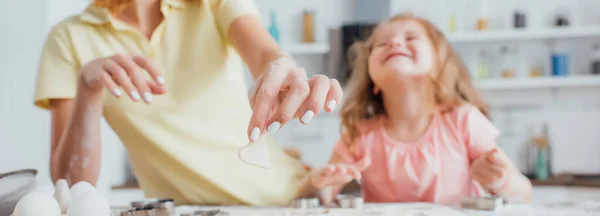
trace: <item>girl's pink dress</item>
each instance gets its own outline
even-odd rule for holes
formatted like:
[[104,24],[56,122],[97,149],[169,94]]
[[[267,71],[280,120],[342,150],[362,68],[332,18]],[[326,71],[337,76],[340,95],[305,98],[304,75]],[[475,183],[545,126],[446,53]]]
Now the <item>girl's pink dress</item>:
[[470,163],[480,155],[497,147],[495,140],[499,133],[496,127],[475,107],[471,105],[464,105],[445,112],[436,114],[431,123],[425,135],[419,140],[413,143],[402,143],[388,136],[383,125],[383,118],[376,118],[364,122],[360,127],[362,133],[354,146],[349,148],[347,143],[341,140],[335,145],[334,152],[341,156],[346,163],[352,164],[366,157],[370,158],[371,164],[362,174],[363,195],[366,202],[430,202],[444,204],[457,204],[464,198],[472,196],[484,195],[485,191],[472,178],[470,174]]

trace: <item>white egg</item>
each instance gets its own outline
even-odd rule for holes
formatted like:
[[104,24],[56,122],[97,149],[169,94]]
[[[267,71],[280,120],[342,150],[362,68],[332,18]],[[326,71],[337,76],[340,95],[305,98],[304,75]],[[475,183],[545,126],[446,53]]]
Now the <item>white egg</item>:
[[74,199],[72,203],[70,208],[68,209],[67,216],[110,216],[110,208],[108,203],[106,199],[95,191],[89,191],[79,195],[77,199]]
[[81,181],[71,186],[71,188],[70,189],[72,198],[75,199],[80,195],[87,192],[92,191],[96,192],[96,191],[95,187],[91,184],[85,181]]
[[15,216],[60,216],[62,215],[60,207],[57,201],[51,196],[47,194],[40,192],[31,192],[24,196],[20,199],[15,207],[13,214]]
[[55,186],[50,184],[51,185],[39,185],[34,188],[31,192],[39,192],[47,194],[51,196],[53,196],[55,192]]

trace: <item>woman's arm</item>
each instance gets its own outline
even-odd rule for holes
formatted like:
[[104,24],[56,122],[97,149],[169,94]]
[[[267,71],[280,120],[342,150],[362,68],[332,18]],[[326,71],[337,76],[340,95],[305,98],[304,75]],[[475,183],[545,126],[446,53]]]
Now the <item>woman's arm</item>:
[[50,170],[53,183],[60,179],[65,179],[71,185],[80,181],[86,181],[95,186],[99,176],[101,160],[101,150],[100,127],[102,112],[102,99],[101,93],[79,90],[75,99],[55,99],[51,100],[51,113],[52,117]]
[[233,21],[230,26],[228,32],[228,38],[234,47],[248,66],[250,71],[255,80],[264,72],[265,72],[269,64],[283,55],[277,43],[260,23],[259,17],[254,15],[243,15]]

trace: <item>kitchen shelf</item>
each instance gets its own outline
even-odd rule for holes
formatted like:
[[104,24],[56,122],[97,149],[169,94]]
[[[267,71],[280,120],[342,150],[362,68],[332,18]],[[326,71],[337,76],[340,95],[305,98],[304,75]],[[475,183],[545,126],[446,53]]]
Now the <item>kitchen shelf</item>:
[[447,33],[447,37],[450,42],[455,43],[491,42],[500,41],[534,40],[559,39],[569,39],[591,37],[596,37],[600,36],[600,26],[586,26],[584,27],[559,27],[544,29],[519,29],[499,30],[489,29],[491,30],[450,33]]
[[327,43],[297,43],[295,44],[284,44],[281,46],[284,51],[290,54],[300,55],[305,54],[325,54],[329,52],[329,44]]
[[587,75],[589,76],[554,77],[548,77],[526,78],[502,78],[496,79],[475,81],[475,85],[478,89],[487,90],[498,90],[521,89],[547,88],[566,87],[600,87],[600,76]]

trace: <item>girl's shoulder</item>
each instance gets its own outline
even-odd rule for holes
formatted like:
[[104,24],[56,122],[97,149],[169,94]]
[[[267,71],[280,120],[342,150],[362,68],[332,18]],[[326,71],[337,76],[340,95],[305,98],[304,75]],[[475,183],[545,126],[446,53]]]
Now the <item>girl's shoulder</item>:
[[440,113],[443,118],[447,120],[449,120],[456,123],[466,123],[470,120],[468,119],[477,118],[483,118],[487,119],[487,118],[479,109],[479,108],[474,105],[467,103],[461,105],[449,108],[441,109],[440,108]]

